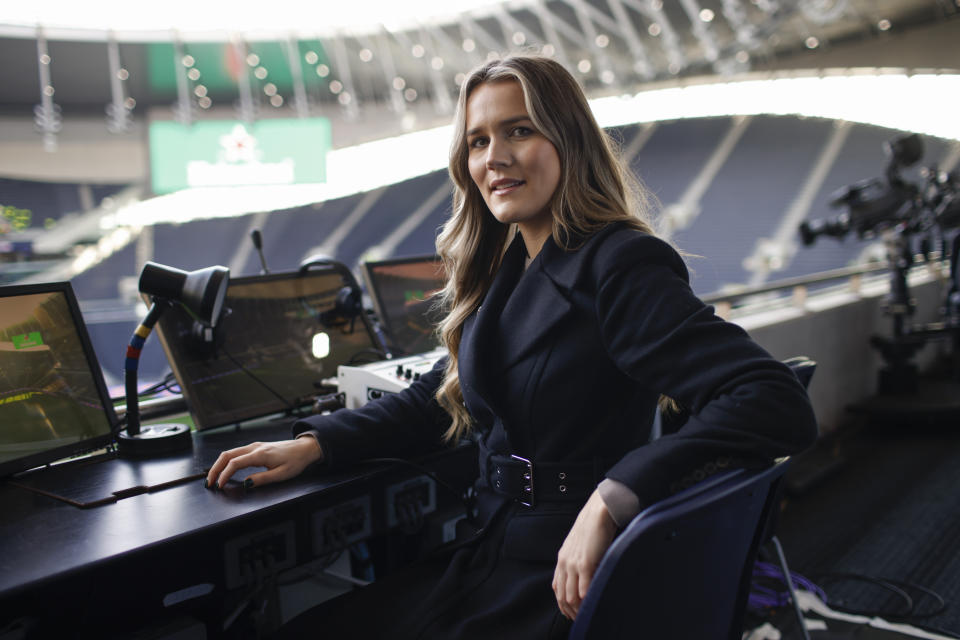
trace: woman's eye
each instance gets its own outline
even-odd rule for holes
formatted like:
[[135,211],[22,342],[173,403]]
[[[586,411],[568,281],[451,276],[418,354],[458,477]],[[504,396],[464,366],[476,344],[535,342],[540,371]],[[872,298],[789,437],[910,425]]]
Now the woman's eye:
[[518,126],[511,129],[511,134],[515,136],[526,136],[532,134],[533,130],[529,127],[525,126]]
[[482,147],[486,145],[486,138],[475,138],[468,142],[468,146],[471,148],[478,148]]

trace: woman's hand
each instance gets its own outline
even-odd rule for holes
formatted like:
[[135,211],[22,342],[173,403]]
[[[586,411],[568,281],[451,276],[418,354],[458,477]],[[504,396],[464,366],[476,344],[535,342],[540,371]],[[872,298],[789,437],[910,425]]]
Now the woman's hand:
[[322,458],[322,451],[316,439],[309,435],[298,439],[265,443],[257,442],[221,453],[208,473],[205,486],[210,487],[222,488],[237,471],[250,467],[266,467],[267,470],[252,474],[244,481],[253,486],[259,486],[292,478],[300,473],[310,464]]
[[617,527],[598,491],[595,490],[579,514],[558,553],[558,561],[552,585],[560,610],[565,617],[573,620],[586,593],[601,559],[615,536]]

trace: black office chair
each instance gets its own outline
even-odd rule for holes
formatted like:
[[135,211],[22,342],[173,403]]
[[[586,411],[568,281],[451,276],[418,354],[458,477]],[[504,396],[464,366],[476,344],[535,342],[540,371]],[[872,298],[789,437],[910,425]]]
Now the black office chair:
[[[782,480],[790,459],[784,459],[761,471],[739,469],[717,474],[642,511],[613,543],[601,561],[569,636],[571,640],[602,640],[640,637],[679,640],[740,640],[754,566],[760,547],[769,543],[773,545],[803,638],[810,640],[783,550],[775,534]],[[816,368],[816,362],[802,355],[784,361],[807,388]]]
[[805,356],[796,356],[783,361],[795,374],[805,388],[808,388],[817,365],[815,361]]
[[[803,640],[810,640],[809,631],[804,617],[796,597],[796,590],[781,543],[775,534],[777,517],[777,511],[772,511],[766,522],[766,529],[762,535],[763,544],[769,544],[773,546],[782,575],[784,583],[790,595],[791,604],[796,618],[799,630]],[[809,386],[817,366],[815,361],[805,356],[796,356],[783,361],[794,373],[806,390]]]
[[783,461],[761,471],[734,470],[718,474],[642,511],[613,543],[601,561],[569,636],[571,640],[634,638],[669,638],[673,640],[740,640],[755,558],[764,538],[771,511],[777,508],[777,488],[788,463]]

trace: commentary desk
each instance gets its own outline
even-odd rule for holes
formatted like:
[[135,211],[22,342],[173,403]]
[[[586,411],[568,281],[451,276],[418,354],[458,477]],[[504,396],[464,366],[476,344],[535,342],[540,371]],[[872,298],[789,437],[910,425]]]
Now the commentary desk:
[[[230,636],[228,619],[263,582],[263,577],[316,560],[335,551],[337,539],[331,539],[330,523],[340,505],[348,508],[349,517],[338,530],[341,535],[385,535],[397,527],[388,516],[389,490],[419,474],[404,464],[362,464],[348,471],[325,473],[310,470],[288,482],[245,490],[241,482],[252,470],[236,477],[222,491],[206,490],[196,472],[209,467],[221,451],[255,441],[288,439],[290,423],[239,428],[233,427],[194,433],[192,450],[158,459],[138,460],[109,457],[45,468],[0,484],[0,637],[128,637],[131,632],[179,615],[203,622],[207,637]],[[476,452],[471,444],[423,456],[417,461],[457,487],[467,486],[475,476]],[[59,491],[90,502],[106,497],[107,503],[83,508],[46,494]],[[448,499],[445,491],[436,488],[437,505]]]

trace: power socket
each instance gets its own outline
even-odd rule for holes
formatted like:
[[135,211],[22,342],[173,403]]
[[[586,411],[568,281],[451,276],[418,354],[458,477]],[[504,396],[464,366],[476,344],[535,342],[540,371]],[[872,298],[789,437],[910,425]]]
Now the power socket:
[[312,545],[314,555],[322,555],[332,551],[345,548],[355,542],[369,538],[372,534],[371,499],[369,494],[316,512],[312,516]]
[[295,566],[295,527],[291,520],[264,529],[231,539],[225,543],[225,579],[227,588],[231,589],[253,583],[259,578]]
[[420,476],[389,486],[386,490],[386,499],[387,519],[388,527],[393,528],[398,526],[406,520],[404,512],[411,507],[418,510],[420,515],[425,515],[436,510],[436,482],[431,478]]

